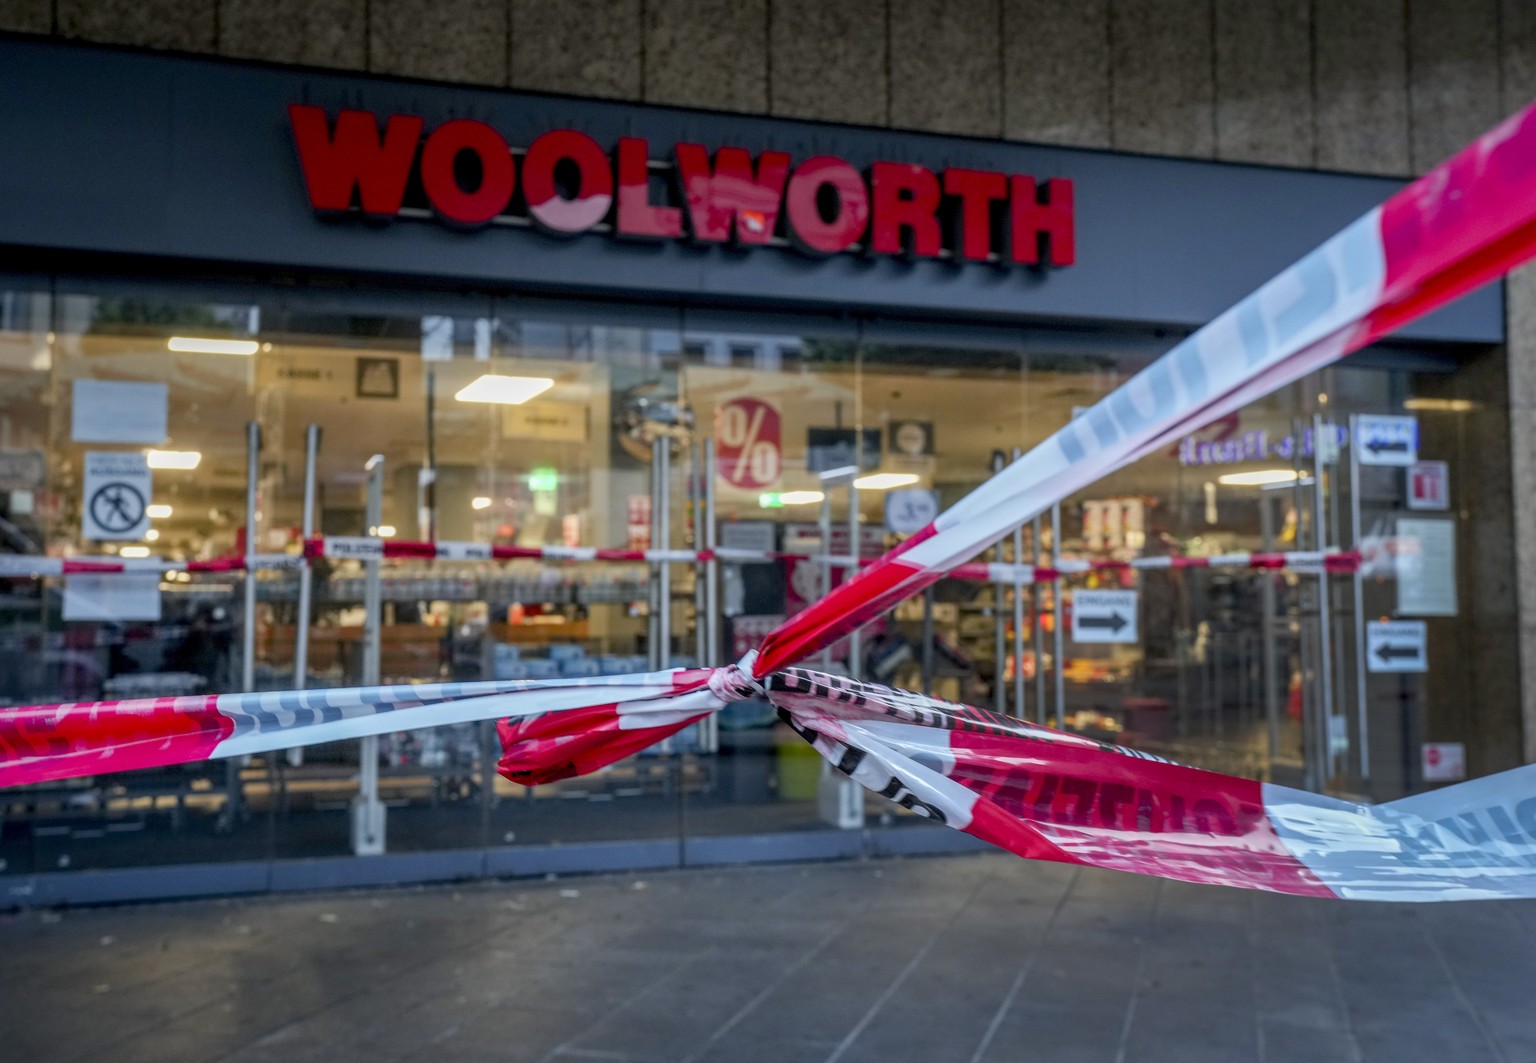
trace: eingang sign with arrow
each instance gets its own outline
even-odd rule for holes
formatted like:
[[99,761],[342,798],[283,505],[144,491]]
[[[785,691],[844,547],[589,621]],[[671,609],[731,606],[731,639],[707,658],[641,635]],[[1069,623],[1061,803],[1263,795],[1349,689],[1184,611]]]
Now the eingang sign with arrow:
[[1372,621],[1367,624],[1367,665],[1370,672],[1422,673],[1427,671],[1427,629],[1424,621]]
[[1138,639],[1138,593],[1133,591],[1077,590],[1073,597],[1072,637],[1075,642],[1088,643],[1135,643]]
[[1364,465],[1413,466],[1418,459],[1418,422],[1414,416],[1400,416],[1362,415],[1356,418],[1357,437],[1351,444],[1358,447],[1358,461]]

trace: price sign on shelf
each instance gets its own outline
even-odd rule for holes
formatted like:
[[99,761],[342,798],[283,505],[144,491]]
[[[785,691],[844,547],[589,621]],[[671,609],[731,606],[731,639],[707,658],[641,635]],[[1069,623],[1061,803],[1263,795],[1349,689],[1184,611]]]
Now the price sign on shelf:
[[778,409],[762,399],[743,397],[729,400],[718,407],[716,416],[717,470],[719,477],[732,486],[748,490],[761,490],[775,485],[780,477],[782,465],[782,423]]

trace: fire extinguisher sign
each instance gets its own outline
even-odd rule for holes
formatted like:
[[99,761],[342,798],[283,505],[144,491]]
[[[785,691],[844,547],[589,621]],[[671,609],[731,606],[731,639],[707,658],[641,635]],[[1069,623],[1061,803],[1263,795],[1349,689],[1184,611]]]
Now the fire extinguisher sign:
[[779,409],[764,400],[741,396],[721,404],[716,413],[717,471],[719,477],[733,487],[748,490],[761,490],[773,487],[779,482],[782,466],[782,424]]

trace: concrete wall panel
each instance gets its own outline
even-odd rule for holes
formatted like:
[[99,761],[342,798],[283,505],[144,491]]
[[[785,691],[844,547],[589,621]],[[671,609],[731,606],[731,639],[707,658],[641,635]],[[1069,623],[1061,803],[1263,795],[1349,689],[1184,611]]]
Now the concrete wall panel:
[[0,0],[0,30],[37,34],[48,34],[52,31],[53,8],[51,0]]
[[1526,762],[1536,762],[1536,263],[1512,272],[1506,282],[1507,332],[1507,359],[1510,445],[1509,454],[1514,503],[1513,508],[1520,638],[1518,659],[1522,676],[1521,699],[1524,728],[1524,754]]
[[887,71],[886,0],[842,0],[834,5],[817,0],[771,0],[769,32],[770,109],[776,115],[883,126],[890,119]]
[[641,0],[564,0],[556,4],[543,0],[511,0],[510,82],[513,87],[597,97],[638,98],[641,93]]
[[1410,170],[1405,9],[1402,0],[1318,0],[1314,8],[1316,165],[1320,168],[1393,175],[1406,174]]
[[1207,158],[1214,154],[1214,98],[1211,0],[1113,0],[1111,7],[1111,72],[1112,145],[1122,150]]
[[218,50],[226,56],[354,70],[367,67],[367,0],[219,0]]
[[61,36],[106,43],[186,51],[213,51],[216,43],[216,6],[203,0],[56,0],[57,29]]
[[497,86],[507,83],[508,13],[505,0],[371,0],[369,7],[369,69],[378,73]]
[[767,112],[767,0],[647,0],[645,5],[643,89],[645,99],[651,102],[757,113]]
[[1499,120],[1501,113],[1499,86],[1499,0],[1409,0],[1409,95],[1412,168],[1422,173],[1450,156]]
[[[1519,630],[1518,653],[1524,761],[1536,763],[1536,265],[1529,265],[1511,274],[1506,282],[1508,392],[1510,399],[1510,465],[1515,503],[1513,509]],[[1502,111],[1506,116],[1536,100],[1536,6],[1525,0],[1505,0],[1500,11]]]
[[894,127],[994,137],[1002,136],[1001,8],[998,0],[890,0],[890,122]]
[[1010,139],[1091,147],[1110,146],[1109,0],[1010,0],[1003,8],[1003,134]]
[[1502,92],[1501,109],[1504,114],[1510,114],[1530,104],[1536,97],[1536,5],[1526,0],[1503,0],[1500,13],[1501,72]]
[[1313,125],[1311,17],[1309,0],[1215,0],[1216,155],[1222,159],[1303,167],[1312,165],[1315,153]]

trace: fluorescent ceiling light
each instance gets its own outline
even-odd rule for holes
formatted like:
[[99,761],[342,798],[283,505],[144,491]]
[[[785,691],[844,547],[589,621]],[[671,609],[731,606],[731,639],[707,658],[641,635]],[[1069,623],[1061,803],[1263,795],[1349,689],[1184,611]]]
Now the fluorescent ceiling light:
[[550,389],[554,384],[554,379],[541,377],[526,377],[490,374],[485,374],[458,391],[454,397],[460,402],[477,402],[519,405]]
[[158,540],[160,536],[160,532],[156,529],[151,528],[146,532],[145,537],[146,541],[154,542]]
[[157,519],[163,519],[171,517],[173,512],[173,507],[168,504],[151,504],[146,507],[146,513],[150,518]]
[[883,490],[912,485],[919,482],[920,478],[917,474],[888,473],[875,473],[858,478],[853,481],[853,487],[863,490]]
[[788,492],[768,492],[760,494],[758,503],[760,508],[780,508],[786,505],[797,505],[817,503],[822,501],[825,497],[823,492],[817,491],[803,490]]
[[395,526],[387,525],[378,525],[373,530],[373,534],[379,537],[386,538],[393,537],[397,534],[397,530]]
[[483,510],[489,508],[492,504],[492,499],[485,496],[477,496],[472,499],[471,505],[474,510]]
[[198,451],[171,451],[150,449],[147,454],[147,464],[152,469],[165,469],[188,470],[197,469],[203,455]]
[[174,336],[169,339],[167,345],[170,351],[180,353],[188,353],[250,356],[255,354],[259,348],[258,342],[253,340],[236,340],[215,338]]
[[147,546],[135,545],[123,546],[119,551],[119,556],[126,558],[148,558],[151,552]]
[[1468,412],[1474,409],[1476,404],[1472,400],[1462,399],[1420,398],[1409,398],[1404,401],[1403,405],[1407,410],[1450,412]]
[[1269,469],[1246,472],[1232,473],[1220,476],[1217,482],[1227,486],[1260,486],[1272,484],[1295,482],[1297,474],[1294,470],[1282,469]]

